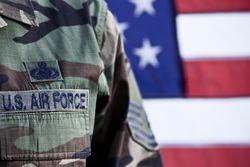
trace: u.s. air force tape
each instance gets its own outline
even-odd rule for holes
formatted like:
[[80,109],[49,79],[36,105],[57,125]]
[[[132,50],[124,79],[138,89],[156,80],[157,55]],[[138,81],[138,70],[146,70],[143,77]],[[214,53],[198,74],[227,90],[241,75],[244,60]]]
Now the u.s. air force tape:
[[84,89],[54,89],[50,90],[39,90],[17,91],[0,91],[0,113],[5,113],[24,112],[51,111],[76,111],[83,112],[87,110],[88,106],[89,95],[89,91]]

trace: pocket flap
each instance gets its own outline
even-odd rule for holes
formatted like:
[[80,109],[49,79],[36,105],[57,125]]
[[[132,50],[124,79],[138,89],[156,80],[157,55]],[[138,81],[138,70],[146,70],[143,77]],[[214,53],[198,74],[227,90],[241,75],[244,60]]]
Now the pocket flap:
[[81,113],[75,113],[55,112],[53,113],[36,114],[26,113],[17,113],[13,115],[8,115],[0,116],[0,146],[1,160],[45,160],[72,159],[79,158],[83,159],[89,156],[91,152],[90,147],[89,123],[89,119],[87,114]]

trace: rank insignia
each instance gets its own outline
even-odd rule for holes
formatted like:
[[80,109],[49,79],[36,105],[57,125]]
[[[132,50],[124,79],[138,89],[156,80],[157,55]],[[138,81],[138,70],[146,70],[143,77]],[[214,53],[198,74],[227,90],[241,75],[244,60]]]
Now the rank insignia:
[[47,61],[29,62],[24,62],[26,68],[29,75],[30,81],[33,82],[41,82],[54,81],[58,81],[63,80],[59,66],[58,61],[56,60],[52,61]]
[[134,140],[138,143],[150,150],[158,150],[159,148],[152,131],[146,114],[141,104],[131,100],[130,102],[128,114],[127,119],[130,131]]

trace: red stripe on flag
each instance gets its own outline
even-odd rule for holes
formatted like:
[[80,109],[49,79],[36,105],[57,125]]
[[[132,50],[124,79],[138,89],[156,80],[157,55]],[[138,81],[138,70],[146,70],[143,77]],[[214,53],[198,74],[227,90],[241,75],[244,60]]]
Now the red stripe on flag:
[[214,12],[231,11],[229,12],[236,11],[249,11],[250,9],[250,1],[248,0],[205,0],[175,0],[177,11],[179,13],[187,13],[206,12]]
[[217,97],[240,96],[250,96],[250,60],[245,60],[221,61],[185,61],[184,66],[185,75],[187,96],[190,97]]
[[164,166],[169,167],[250,167],[250,148],[166,148],[162,148],[161,151],[162,158],[164,162]]

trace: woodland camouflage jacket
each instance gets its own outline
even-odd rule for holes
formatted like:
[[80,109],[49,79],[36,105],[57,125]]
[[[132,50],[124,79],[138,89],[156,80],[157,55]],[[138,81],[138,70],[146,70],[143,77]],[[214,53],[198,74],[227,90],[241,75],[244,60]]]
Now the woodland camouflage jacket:
[[121,40],[113,16],[108,10],[106,4],[101,0],[0,0],[0,167],[82,167],[86,166],[91,167],[161,167],[162,165],[157,143],[156,143],[141,102],[141,97],[127,59],[124,53]]

